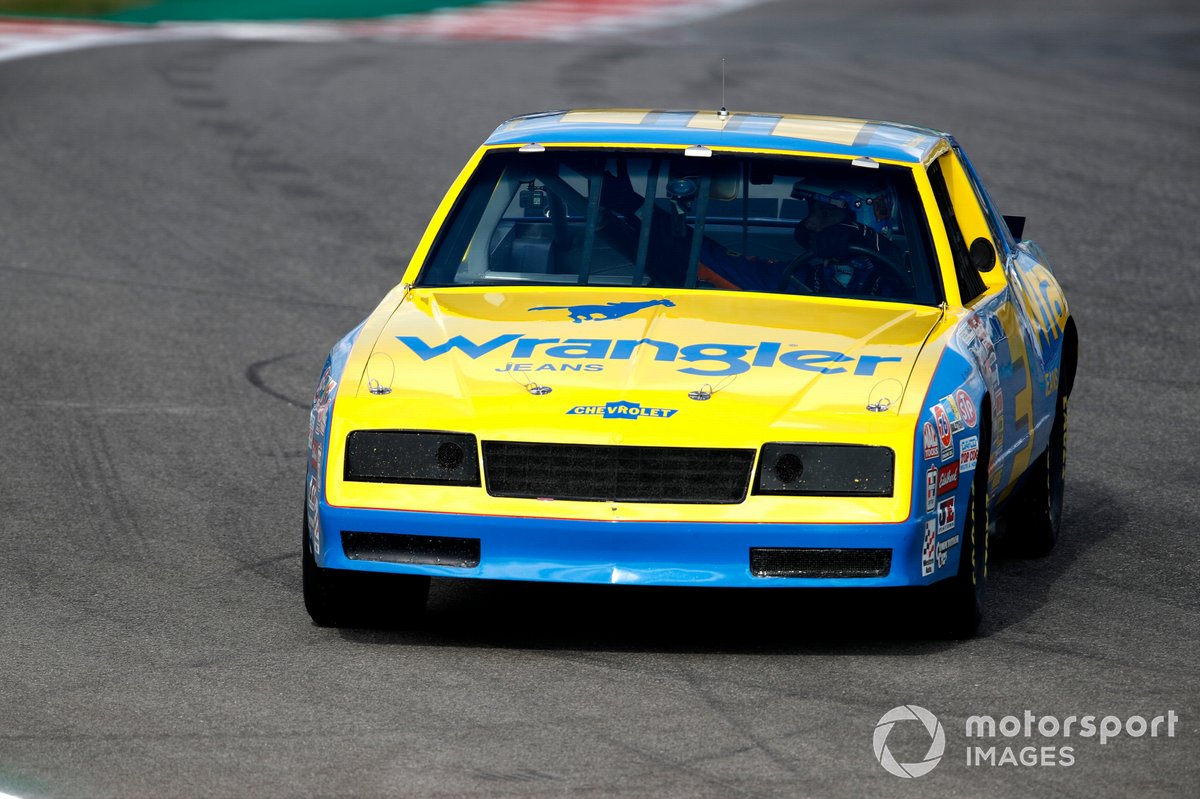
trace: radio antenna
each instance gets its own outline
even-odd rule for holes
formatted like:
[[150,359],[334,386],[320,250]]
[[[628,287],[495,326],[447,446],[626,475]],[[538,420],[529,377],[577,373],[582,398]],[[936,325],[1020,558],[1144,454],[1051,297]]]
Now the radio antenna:
[[722,83],[721,98],[721,107],[718,113],[718,117],[722,119],[727,118],[729,114],[725,104],[725,81],[726,59],[722,57],[721,72]]

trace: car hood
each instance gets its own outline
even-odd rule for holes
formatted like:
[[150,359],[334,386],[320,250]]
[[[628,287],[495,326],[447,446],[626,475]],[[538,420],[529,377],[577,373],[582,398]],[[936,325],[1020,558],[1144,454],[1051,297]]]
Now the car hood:
[[583,431],[582,419],[670,419],[682,414],[701,424],[755,426],[802,425],[804,416],[842,414],[874,420],[898,408],[917,355],[942,312],[937,308],[890,303],[711,292],[555,290],[506,287],[494,290],[467,288],[412,290],[391,308],[381,307],[373,318],[378,335],[357,344],[360,368],[342,391],[369,404],[377,424],[428,429],[483,430],[493,435],[518,437],[553,428]]

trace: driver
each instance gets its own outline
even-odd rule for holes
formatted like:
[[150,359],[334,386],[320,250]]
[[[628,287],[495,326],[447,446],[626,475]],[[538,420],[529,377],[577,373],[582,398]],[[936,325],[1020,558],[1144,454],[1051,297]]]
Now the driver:
[[[792,192],[792,198],[806,201],[807,213],[794,227],[794,238],[801,249],[799,255],[790,261],[760,259],[735,253],[706,237],[701,247],[699,277],[714,285],[724,288],[770,292],[784,290],[794,280],[814,294],[899,297],[907,293],[898,275],[878,261],[887,257],[890,243],[873,229],[857,222],[857,211],[863,207],[863,200],[847,190],[827,194],[805,188],[798,181]],[[870,252],[879,253],[879,258],[870,257]]]
[[[857,214],[864,206],[864,201],[852,192],[842,190],[829,193],[805,186],[803,181],[796,181],[790,196],[805,202],[806,214],[795,224],[794,237],[801,250],[792,260],[765,259],[733,251],[706,235],[701,242],[696,277],[716,287],[734,290],[770,292],[791,291],[828,295],[903,297],[911,292],[890,266],[892,243],[873,228],[857,221]],[[693,229],[689,226],[673,235],[667,232],[674,227],[663,209],[655,209],[650,245],[655,278],[663,285],[682,285],[689,242]],[[614,176],[605,172],[602,205],[623,212],[625,220],[633,220],[633,213],[643,202],[632,188],[627,175]],[[633,250],[638,222],[624,222],[631,225],[626,249]]]
[[808,214],[795,228],[795,238],[803,252],[793,263],[797,279],[817,294],[837,294],[896,297],[905,295],[907,289],[893,269],[880,263],[894,260],[892,243],[875,229],[857,221],[865,202],[856,195],[844,190],[826,194],[802,188],[798,182],[791,193],[794,198],[807,200]]

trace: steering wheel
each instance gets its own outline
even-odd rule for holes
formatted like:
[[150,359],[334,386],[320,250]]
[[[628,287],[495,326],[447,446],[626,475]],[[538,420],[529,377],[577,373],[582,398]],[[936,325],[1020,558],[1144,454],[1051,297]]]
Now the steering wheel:
[[846,249],[851,256],[857,255],[866,258],[875,266],[884,270],[884,282],[894,282],[894,287],[907,292],[910,288],[909,283],[903,269],[889,257],[874,249],[851,243]]
[[789,262],[782,272],[777,290],[782,293],[815,294],[815,289],[805,281],[809,276],[805,270],[813,256],[812,251],[805,250]]

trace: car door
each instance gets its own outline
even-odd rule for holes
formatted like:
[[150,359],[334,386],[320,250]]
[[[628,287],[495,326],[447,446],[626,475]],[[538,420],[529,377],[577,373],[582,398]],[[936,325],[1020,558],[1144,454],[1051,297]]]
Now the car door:
[[1031,399],[1035,421],[1031,452],[1040,453],[1048,442],[1056,411],[1063,352],[1064,328],[1069,315],[1064,293],[1051,271],[1044,252],[1032,240],[1017,241],[1004,217],[1000,215],[970,161],[957,143],[953,143],[955,153],[962,165],[989,226],[1003,253],[1006,279],[1012,288],[1014,309],[1031,357]]
[[[953,147],[930,164],[927,172],[951,246],[961,301],[973,314],[986,344],[979,351],[977,364],[991,395],[990,489],[1002,499],[1029,464],[1035,442],[1034,379],[1043,369],[1021,298],[1022,285],[1010,279],[1009,264],[1013,257],[1011,242],[995,231],[958,152]],[[995,254],[991,268],[981,272],[972,265],[969,253],[970,243],[981,237],[990,242]]]

